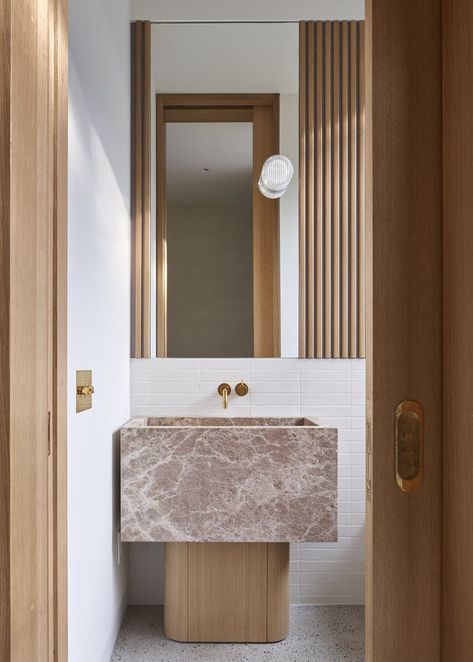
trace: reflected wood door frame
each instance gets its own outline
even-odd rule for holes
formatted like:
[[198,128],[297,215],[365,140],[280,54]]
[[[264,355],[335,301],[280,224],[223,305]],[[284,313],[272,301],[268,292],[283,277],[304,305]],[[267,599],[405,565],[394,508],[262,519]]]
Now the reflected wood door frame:
[[156,94],[156,213],[157,217],[156,238],[156,276],[157,282],[156,311],[157,357],[167,357],[167,271],[166,230],[166,153],[165,124],[171,122],[253,122],[253,304],[254,326],[254,357],[277,357],[280,353],[280,303],[279,280],[279,201],[266,199],[259,193],[257,185],[262,166],[267,157],[279,152],[279,94]]

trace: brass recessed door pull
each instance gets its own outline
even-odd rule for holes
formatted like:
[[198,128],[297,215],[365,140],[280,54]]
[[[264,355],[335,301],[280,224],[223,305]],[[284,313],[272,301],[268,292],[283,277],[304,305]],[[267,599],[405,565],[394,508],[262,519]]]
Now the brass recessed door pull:
[[418,489],[422,483],[424,471],[424,416],[422,407],[419,403],[411,400],[405,400],[397,406],[395,414],[395,460],[396,482],[399,488],[405,492],[412,492]]

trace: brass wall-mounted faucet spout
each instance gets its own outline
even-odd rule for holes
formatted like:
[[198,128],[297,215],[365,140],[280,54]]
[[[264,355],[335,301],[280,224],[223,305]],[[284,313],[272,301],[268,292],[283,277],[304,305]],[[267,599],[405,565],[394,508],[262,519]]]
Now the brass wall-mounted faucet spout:
[[218,386],[218,394],[223,397],[223,403],[224,409],[228,409],[228,397],[231,392],[231,388],[229,384],[225,383],[223,383]]

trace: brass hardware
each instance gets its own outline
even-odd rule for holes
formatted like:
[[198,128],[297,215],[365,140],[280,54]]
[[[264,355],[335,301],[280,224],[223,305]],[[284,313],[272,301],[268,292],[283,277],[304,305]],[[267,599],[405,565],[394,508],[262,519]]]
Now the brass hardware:
[[94,387],[92,386],[81,386],[77,388],[77,394],[80,395],[86,395],[84,396],[92,395],[94,392]]
[[225,383],[223,383],[218,386],[218,394],[223,397],[224,409],[228,409],[228,397],[231,392],[231,388],[229,384]]
[[249,388],[247,384],[242,380],[239,384],[237,384],[235,388],[235,392],[238,396],[242,397],[248,394],[249,390]]
[[403,492],[412,492],[418,489],[422,482],[424,471],[423,453],[424,435],[424,417],[421,405],[415,401],[405,400],[397,406],[395,414],[395,455],[396,483]]
[[78,370],[76,373],[76,414],[92,408],[92,395],[94,392],[94,388],[92,384],[92,370]]

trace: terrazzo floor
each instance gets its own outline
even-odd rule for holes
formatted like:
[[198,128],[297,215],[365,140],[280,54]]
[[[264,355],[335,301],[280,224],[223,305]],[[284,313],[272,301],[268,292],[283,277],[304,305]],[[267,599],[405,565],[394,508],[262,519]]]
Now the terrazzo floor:
[[291,621],[289,637],[282,642],[274,644],[182,644],[166,639],[163,633],[163,614],[162,607],[150,606],[129,606],[122,625],[112,657],[110,662],[267,662],[364,662],[364,606],[303,606],[291,607]]

